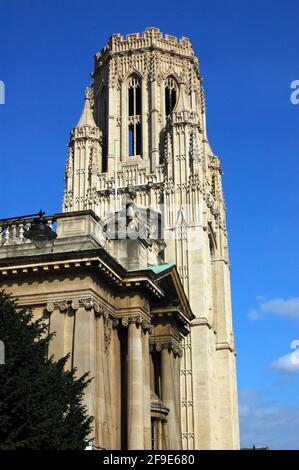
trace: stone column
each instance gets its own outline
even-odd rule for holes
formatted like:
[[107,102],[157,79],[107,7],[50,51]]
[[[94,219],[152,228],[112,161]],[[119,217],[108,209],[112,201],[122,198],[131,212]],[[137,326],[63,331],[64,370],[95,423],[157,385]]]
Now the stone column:
[[153,353],[151,353],[150,356],[150,385],[151,391],[155,392],[155,370],[154,366]]
[[143,415],[144,401],[143,376],[142,334],[142,328],[132,321],[128,326],[128,349],[127,356],[128,390],[128,450],[137,450],[144,449],[144,419]]
[[176,381],[180,381],[180,377],[176,374],[175,360],[178,360],[173,356],[173,352],[167,348],[163,348],[161,352],[161,372],[162,394],[162,400],[165,406],[169,408],[169,414],[167,418],[168,444],[170,450],[176,450],[182,448],[180,417],[179,413],[180,405],[176,396],[176,388],[177,390]]
[[111,339],[112,327],[112,322],[108,315],[104,315],[104,339],[105,343],[104,362],[104,366],[103,370],[104,374],[104,391],[105,395],[106,417],[106,428],[105,435],[107,443],[106,445],[106,449],[111,449],[113,445],[113,417],[111,399],[111,395],[110,390],[109,383],[111,379],[111,365],[108,358],[108,352]]
[[[74,365],[77,369],[77,376],[79,377],[85,373],[89,372],[89,378],[94,378],[85,390],[84,401],[87,407],[88,414],[91,416],[96,416],[96,353],[96,338],[95,317],[91,300],[80,301],[80,305],[76,311],[74,343]],[[90,438],[94,437],[95,433],[92,430]]]
[[149,336],[147,328],[143,334],[142,338],[143,354],[143,375],[144,385],[143,383],[144,391],[144,411],[143,409],[144,417],[144,449],[151,449],[151,413],[150,382],[150,364],[149,341]]
[[111,403],[112,411],[113,430],[113,434],[112,449],[116,450],[121,448],[121,385],[120,381],[121,375],[121,354],[120,343],[117,328],[114,328],[112,332],[112,336],[109,355],[110,377],[111,377],[110,384]]
[[67,311],[67,306],[66,302],[61,302],[58,306],[54,307],[54,304],[47,304],[46,308],[50,315],[50,333],[55,333],[55,334],[52,340],[49,344],[49,352],[48,354],[50,358],[53,354],[56,361],[57,360],[64,356],[64,333],[65,313],[66,309]]
[[54,355],[56,359],[58,359],[69,354],[71,354],[65,365],[65,369],[71,369],[72,365],[74,324],[74,312],[73,305],[77,304],[73,301],[70,307],[65,300],[58,303],[48,302],[46,308],[47,311],[50,315],[49,328],[50,326],[50,333],[55,332],[55,335],[49,345],[49,356]]
[[96,405],[97,411],[95,427],[96,425],[96,443],[98,447],[107,449],[106,426],[106,407],[105,394],[104,383],[105,379],[104,374],[104,321],[102,315],[97,314],[96,323],[96,338],[97,342],[96,355]]
[[161,420],[158,420],[156,424],[157,428],[157,450],[163,450],[163,425]]
[[73,361],[73,346],[74,324],[74,319],[75,313],[73,309],[69,309],[65,315],[64,324],[64,355],[70,354],[70,355],[65,367],[67,369],[71,369]]

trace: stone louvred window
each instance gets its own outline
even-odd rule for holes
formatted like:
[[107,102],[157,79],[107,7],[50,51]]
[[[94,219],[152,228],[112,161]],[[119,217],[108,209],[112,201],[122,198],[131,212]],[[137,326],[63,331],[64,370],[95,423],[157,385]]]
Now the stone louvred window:
[[177,84],[174,78],[172,77],[168,77],[165,84],[165,108],[166,116],[170,116],[176,104],[177,98]]
[[129,156],[132,157],[141,155],[141,141],[142,137],[141,128],[141,86],[140,79],[135,75],[129,76],[128,87],[128,123],[129,145]]

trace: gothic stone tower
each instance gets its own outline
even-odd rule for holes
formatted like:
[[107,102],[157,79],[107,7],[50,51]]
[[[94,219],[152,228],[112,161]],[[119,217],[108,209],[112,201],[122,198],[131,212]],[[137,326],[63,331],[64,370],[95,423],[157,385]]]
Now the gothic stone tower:
[[[230,281],[227,234],[225,222],[225,207],[221,182],[221,168],[219,160],[212,150],[207,140],[205,102],[198,60],[194,53],[190,40],[184,37],[178,41],[174,36],[164,35],[156,28],[148,28],[141,34],[129,34],[125,38],[115,33],[104,48],[95,55],[93,82],[86,92],[84,109],[81,118],[71,134],[66,172],[66,185],[62,211],[67,212],[91,209],[104,221],[122,206],[127,186],[133,187],[136,193],[135,204],[142,208],[151,208],[160,213],[163,221],[163,236],[166,246],[161,254],[166,262],[176,264],[195,318],[192,322],[191,333],[185,340],[183,357],[181,361],[181,424],[184,449],[238,449],[239,440],[235,356],[230,295]],[[113,244],[110,240],[106,247],[113,254]]]

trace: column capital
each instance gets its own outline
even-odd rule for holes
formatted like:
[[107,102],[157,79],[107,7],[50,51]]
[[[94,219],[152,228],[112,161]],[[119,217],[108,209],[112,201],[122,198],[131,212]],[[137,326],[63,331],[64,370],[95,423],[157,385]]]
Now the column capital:
[[86,311],[94,313],[95,317],[103,316],[105,320],[112,317],[112,320],[116,320],[113,316],[108,310],[105,305],[90,296],[86,297],[78,298],[67,298],[60,300],[55,301],[55,300],[47,302],[45,308],[46,312],[50,314],[56,310],[58,310],[62,313],[66,313],[73,314],[80,308],[84,308]]
[[159,352],[166,349],[169,351],[173,351],[172,352],[174,356],[182,357],[183,353],[182,347],[178,345],[170,339],[169,341],[152,341],[151,339],[150,349],[152,350],[154,349]]
[[144,332],[149,332],[151,329],[151,323],[140,316],[132,315],[134,316],[122,317],[121,320],[121,324],[126,327],[130,325],[128,324],[135,323],[137,328],[141,327]]

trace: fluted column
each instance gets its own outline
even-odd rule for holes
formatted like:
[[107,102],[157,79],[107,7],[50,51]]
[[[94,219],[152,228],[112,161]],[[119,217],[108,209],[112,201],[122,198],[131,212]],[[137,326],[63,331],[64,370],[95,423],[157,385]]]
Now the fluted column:
[[52,340],[49,344],[49,357],[53,355],[55,358],[57,360],[64,356],[64,332],[65,312],[67,308],[67,304],[65,302],[61,302],[58,307],[53,304],[48,303],[46,308],[50,316],[50,333],[55,333],[55,334]]
[[120,343],[117,330],[118,329],[114,328],[112,334],[109,357],[108,363],[110,368],[110,378],[111,376],[110,385],[111,403],[112,411],[113,433],[112,449],[116,450],[121,448],[121,384],[120,380],[121,374],[121,354]]
[[96,431],[96,445],[102,448],[107,448],[106,431],[106,406],[104,384],[105,379],[104,374],[104,320],[102,315],[97,314],[96,323],[96,337],[97,341],[96,356],[96,398],[97,410]]
[[69,354],[70,354],[65,366],[66,369],[71,369],[72,365],[73,345],[74,315],[74,305],[76,305],[76,301],[73,301],[70,306],[67,301],[62,301],[60,302],[48,302],[46,306],[46,310],[50,316],[49,326],[50,328],[50,333],[55,333],[55,334],[52,340],[49,344],[49,356],[54,355],[58,359]]
[[167,418],[167,425],[168,443],[169,449],[174,450],[182,448],[180,418],[179,408],[180,409],[179,397],[177,397],[177,390],[176,381],[181,380],[177,373],[177,369],[175,361],[180,359],[178,357],[174,357],[173,352],[167,348],[163,348],[161,352],[161,373],[162,395],[162,400],[165,406],[169,408],[169,414]]
[[113,443],[113,418],[111,400],[111,396],[109,384],[111,380],[111,365],[108,359],[108,353],[110,345],[112,329],[112,322],[108,315],[103,314],[105,319],[104,324],[104,338],[105,342],[104,365],[103,369],[104,373],[104,383],[106,411],[106,439],[107,443],[106,448],[111,450]]
[[161,420],[158,420],[156,424],[157,428],[157,450],[163,450],[163,425]]
[[143,406],[144,406],[143,412],[144,420],[144,449],[151,449],[151,405],[150,388],[151,390],[150,383],[150,363],[149,342],[149,338],[148,329],[146,329],[142,335],[143,357],[143,373],[144,385],[143,383],[144,391],[144,402]]
[[74,317],[75,313],[74,310],[70,310],[65,314],[64,333],[64,355],[70,354],[65,366],[66,369],[71,369],[73,361],[73,345],[74,323]]
[[[96,377],[96,338],[95,317],[91,300],[81,301],[76,311],[74,343],[74,365],[77,369],[77,376],[79,377],[84,373],[89,372],[89,378],[93,378]],[[95,380],[92,380],[86,388],[84,396],[84,401],[87,407],[88,414],[91,416],[96,416],[96,391]],[[94,431],[92,431],[91,436],[94,436]]]
[[144,449],[144,433],[143,400],[144,396],[143,381],[143,364],[142,341],[142,328],[134,322],[130,322],[128,326],[128,351],[127,355],[128,385],[128,449]]

